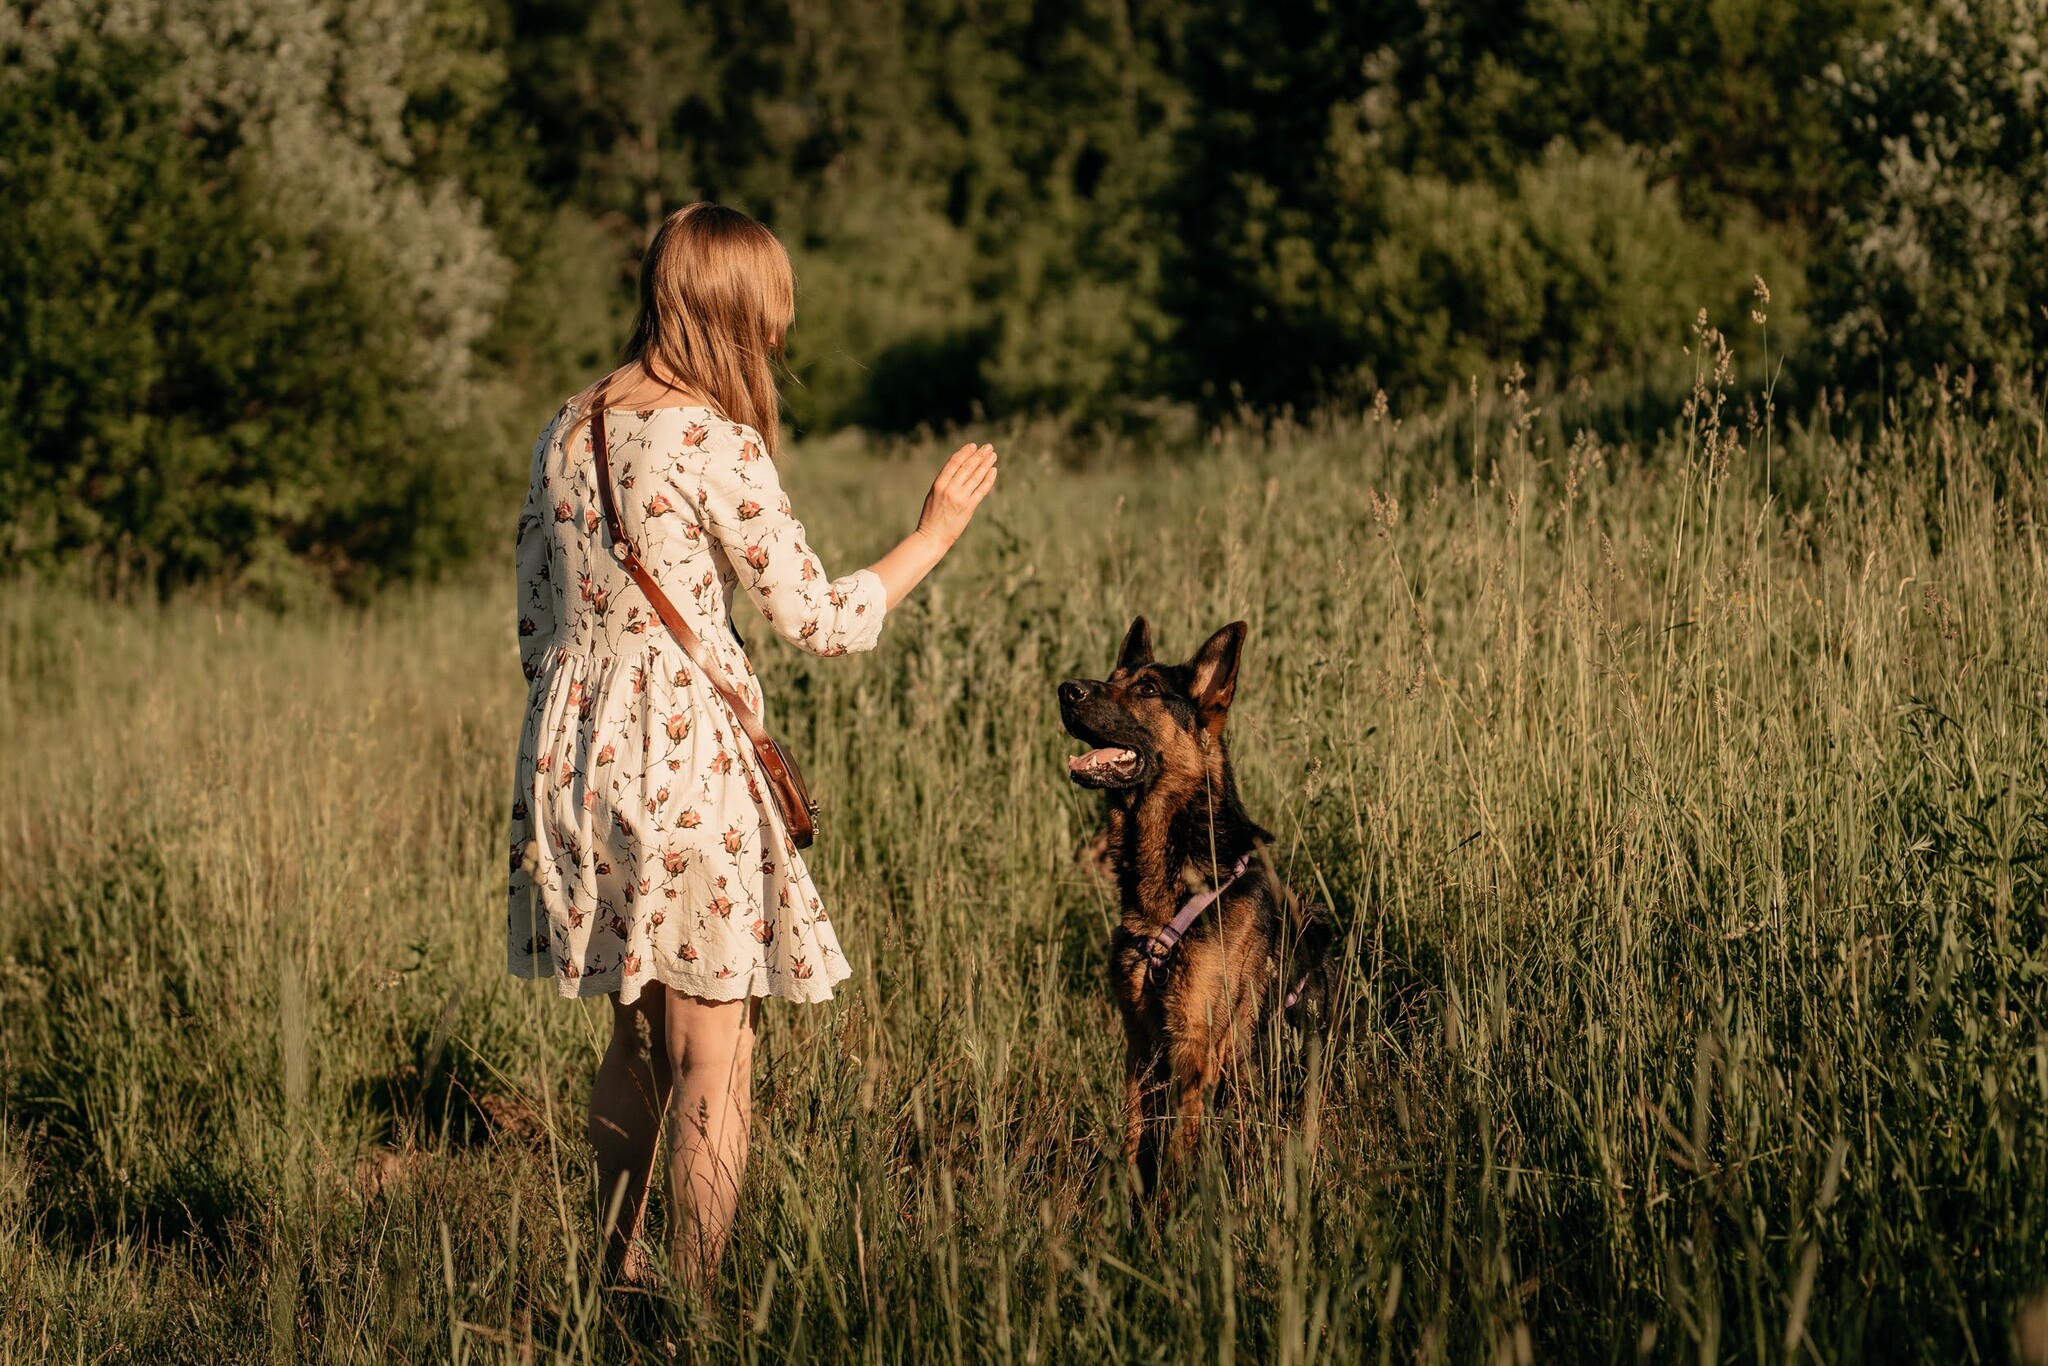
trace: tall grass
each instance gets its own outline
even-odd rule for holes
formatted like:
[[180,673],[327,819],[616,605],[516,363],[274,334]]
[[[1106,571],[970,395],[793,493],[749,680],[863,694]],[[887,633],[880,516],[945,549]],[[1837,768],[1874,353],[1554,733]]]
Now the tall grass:
[[[2048,1278],[2048,557],[2038,520],[2044,437],[2038,404],[1930,391],[1868,438],[1768,419],[1702,339],[1696,398],[1649,450],[1569,431],[1514,389],[1399,425],[1385,413],[1211,433],[1191,449],[1069,469],[1050,437],[1017,435],[997,505],[871,657],[815,664],[758,644],[779,721],[829,807],[815,867],[857,971],[833,1006],[768,1011],[755,1150],[722,1292],[702,1309],[672,1295],[600,1296],[581,1114],[607,1018],[503,975],[500,923],[509,760],[521,698],[504,576],[389,596],[368,610],[266,617],[198,601],[117,606],[19,582],[0,601],[0,1360],[642,1360],[1085,1361],[2006,1360]],[[1358,1006],[1349,1032],[1309,1048],[1224,1115],[1175,1199],[1133,1218],[1115,1152],[1119,1042],[1102,980],[1112,899],[1075,861],[1100,812],[1064,779],[1053,683],[1102,671],[1133,612],[1173,651],[1235,616],[1253,626],[1231,734],[1250,809],[1278,834],[1291,878],[1336,906]],[[792,460],[791,483],[831,561],[857,563],[912,511],[929,460],[812,444]]]

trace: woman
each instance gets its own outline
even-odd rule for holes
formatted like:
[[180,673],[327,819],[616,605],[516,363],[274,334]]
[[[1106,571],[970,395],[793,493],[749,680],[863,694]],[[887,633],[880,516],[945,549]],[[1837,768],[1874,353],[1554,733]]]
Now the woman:
[[708,1288],[732,1221],[749,1139],[752,1052],[761,996],[821,1002],[850,971],[817,893],[725,701],[696,671],[614,555],[593,470],[592,415],[602,411],[612,480],[625,536],[740,694],[759,712],[760,696],[729,613],[742,592],[786,641],[819,656],[872,649],[887,614],[948,552],[996,481],[996,453],[987,445],[965,445],[944,464],[912,533],[869,569],[832,581],[810,549],[777,480],[778,397],[772,370],[794,316],[794,288],[786,251],[763,225],[734,210],[696,203],[672,213],[647,247],[637,316],[623,366],[564,407],[539,438],[517,540],[520,655],[530,686],[512,809],[509,966],[520,977],[555,976],[563,996],[613,996],[613,1029],[589,1108],[612,1271],[638,1274],[633,1242],[640,1227],[662,1113],[669,1113],[672,1253],[680,1277]]

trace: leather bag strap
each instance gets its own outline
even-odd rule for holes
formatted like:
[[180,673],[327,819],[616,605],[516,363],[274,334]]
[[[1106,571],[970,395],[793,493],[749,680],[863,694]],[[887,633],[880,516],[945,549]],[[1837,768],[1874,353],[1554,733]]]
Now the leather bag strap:
[[731,683],[718,663],[641,561],[622,524],[613,492],[605,424],[605,390],[601,388],[593,399],[592,436],[596,480],[603,513],[613,545],[613,553],[650,602],[659,617],[700,672],[724,700],[758,753],[768,752],[773,744],[758,716]]

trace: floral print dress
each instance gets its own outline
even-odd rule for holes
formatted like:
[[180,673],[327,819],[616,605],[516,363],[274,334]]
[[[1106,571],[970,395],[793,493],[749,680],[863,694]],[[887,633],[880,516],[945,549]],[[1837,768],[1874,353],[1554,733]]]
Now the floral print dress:
[[[828,999],[850,970],[802,859],[788,838],[745,735],[614,556],[595,483],[590,424],[573,405],[560,412],[538,440],[517,536],[519,650],[529,686],[511,815],[508,959],[518,977],[554,976],[565,997],[615,993],[631,1003],[650,980],[713,1001],[767,995],[805,1002]],[[828,581],[787,501],[758,432],[701,407],[606,411],[609,459],[622,521],[646,565],[743,697],[761,710],[753,669],[730,624],[733,598],[743,591],[782,638],[813,654],[835,655],[872,648],[884,623],[885,589],[870,570]]]

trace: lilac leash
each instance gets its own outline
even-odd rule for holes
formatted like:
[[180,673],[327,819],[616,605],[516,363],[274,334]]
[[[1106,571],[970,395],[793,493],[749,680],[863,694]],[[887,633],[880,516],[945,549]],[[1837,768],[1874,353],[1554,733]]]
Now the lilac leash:
[[1283,1010],[1292,1009],[1298,1001],[1308,982],[1309,974],[1304,973],[1284,999]]
[[1246,870],[1252,855],[1249,851],[1238,860],[1229,877],[1212,890],[1192,896],[1165,927],[1148,941],[1146,949],[1148,960],[1148,975],[1155,987],[1163,977],[1172,950],[1202,913],[1222,896]]
[[[1159,985],[1164,976],[1173,949],[1206,909],[1217,901],[1247,870],[1254,851],[1249,851],[1237,861],[1228,877],[1212,890],[1194,895],[1184,903],[1172,920],[1147,942],[1148,978],[1154,986]],[[1285,998],[1283,1009],[1290,1009],[1295,1005],[1307,983],[1308,977],[1306,973]]]

